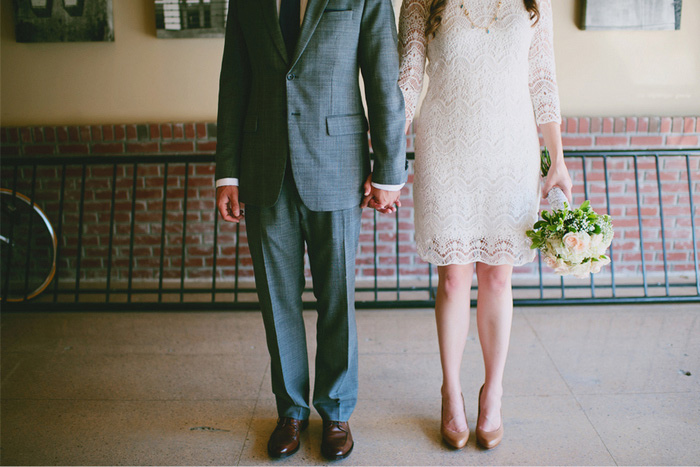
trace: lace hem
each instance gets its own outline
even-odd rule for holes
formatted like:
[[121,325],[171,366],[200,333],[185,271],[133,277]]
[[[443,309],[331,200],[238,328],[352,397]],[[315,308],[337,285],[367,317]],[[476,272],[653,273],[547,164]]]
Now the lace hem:
[[504,239],[490,242],[483,239],[471,240],[473,241],[453,240],[448,240],[441,242],[437,240],[417,241],[417,254],[425,261],[438,266],[454,264],[468,264],[480,262],[490,265],[500,265],[509,264],[517,267],[532,262],[536,256],[536,250],[529,249],[529,240],[527,240],[528,245],[514,246],[512,240]]

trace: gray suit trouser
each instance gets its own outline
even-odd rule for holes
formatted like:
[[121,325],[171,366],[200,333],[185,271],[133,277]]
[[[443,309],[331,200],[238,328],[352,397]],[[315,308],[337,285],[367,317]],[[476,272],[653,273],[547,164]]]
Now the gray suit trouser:
[[313,405],[325,420],[348,421],[356,403],[358,386],[357,343],[354,303],[355,273],[355,255],[359,238],[361,211],[360,206],[345,210],[322,212],[311,211],[303,204],[288,167],[279,199],[273,207],[265,208],[246,205],[246,226],[271,362],[272,389],[276,397],[278,416],[304,420],[309,418],[309,373],[305,329],[302,312],[302,294],[305,286],[304,269],[304,251],[307,246],[318,312],[317,333],[316,375],[313,396]]

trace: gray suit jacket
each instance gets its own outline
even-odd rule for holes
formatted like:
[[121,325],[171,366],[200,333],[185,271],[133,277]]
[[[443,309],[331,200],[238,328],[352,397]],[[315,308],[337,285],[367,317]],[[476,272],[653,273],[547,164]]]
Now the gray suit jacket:
[[407,175],[404,128],[405,124],[403,96],[398,86],[399,64],[394,13],[391,0],[309,0],[294,55],[288,56],[280,30],[275,0],[230,0],[219,96],[216,166],[216,178],[239,178],[239,200],[255,206],[266,207],[274,205],[280,193],[288,154],[291,159],[294,178],[303,203],[313,211],[328,211],[351,208],[359,205],[362,195],[362,185],[370,170],[367,134],[368,125],[360,94],[358,70],[362,71],[368,107],[369,125],[374,153],[373,182],[394,185],[405,183]]

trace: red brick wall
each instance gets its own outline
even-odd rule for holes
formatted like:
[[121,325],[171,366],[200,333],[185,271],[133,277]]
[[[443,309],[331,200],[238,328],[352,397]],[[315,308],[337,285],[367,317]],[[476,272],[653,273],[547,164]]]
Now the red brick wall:
[[115,125],[10,127],[1,129],[0,134],[3,155],[61,155],[183,153],[199,153],[214,152],[216,144],[216,123],[168,123],[166,124],[127,124]]
[[[165,124],[0,128],[2,155],[27,156],[133,154],[136,162],[139,154],[213,153],[216,143],[216,125],[212,123],[169,123]],[[700,117],[650,117],[600,118],[565,118],[562,123],[563,139],[566,149],[594,150],[613,149],[671,149],[700,147]],[[187,280],[210,280],[212,272],[214,217],[214,171],[211,163],[194,163],[189,165],[185,264]],[[80,280],[102,280],[106,277],[113,170],[113,165],[100,164],[86,166]],[[143,164],[137,169],[133,276],[135,280],[158,279],[159,273],[164,166],[160,164]],[[681,274],[693,269],[688,182],[685,157],[660,157],[660,171],[667,256],[670,272]],[[614,246],[615,274],[640,274],[639,234],[633,158],[608,159],[609,196],[617,234]],[[663,270],[656,162],[653,157],[641,157],[638,162],[646,267],[647,272]],[[168,172],[164,260],[164,279],[180,279],[185,171],[184,164],[170,164]],[[118,165],[117,170],[111,280],[124,280],[128,277],[131,222],[133,165]],[[82,167],[69,165],[66,171],[65,199],[61,245],[63,258],[58,271],[62,278],[75,278]],[[413,238],[412,171],[403,193],[403,207],[399,213],[399,265],[402,279],[425,279],[429,268],[416,256]],[[378,275],[388,279],[396,276],[396,217],[377,215]],[[48,166],[37,170],[36,198],[57,228],[61,166]],[[227,280],[235,276],[235,227],[219,222],[217,279]],[[373,212],[365,211],[357,265],[359,279],[366,279],[374,276]],[[593,158],[586,162],[586,187],[593,206],[598,212],[607,212],[602,158]],[[575,204],[584,201],[583,168],[580,159],[570,159],[568,163],[575,182]],[[690,162],[696,221],[700,197],[700,156],[692,156]],[[242,278],[252,278],[252,266],[245,239],[245,229],[241,229],[240,272]],[[17,189],[28,195],[31,189],[32,167],[23,167],[17,174]],[[2,166],[2,187],[12,187],[14,174],[10,167]],[[520,276],[530,276],[537,271],[534,263],[517,269]],[[413,152],[413,138],[408,136],[408,150]]]
[[[215,151],[216,123],[166,123],[162,124],[124,124],[118,125],[7,127],[0,128],[2,155],[42,155],[180,153],[206,153]],[[594,150],[613,149],[667,149],[700,147],[700,117],[570,117],[562,119],[562,136],[566,149]],[[413,151],[413,135],[408,137],[408,151]]]
[[700,148],[700,117],[617,117],[569,118],[562,119],[562,133],[564,146],[568,149],[578,149],[582,150],[662,148],[666,149],[679,148]]

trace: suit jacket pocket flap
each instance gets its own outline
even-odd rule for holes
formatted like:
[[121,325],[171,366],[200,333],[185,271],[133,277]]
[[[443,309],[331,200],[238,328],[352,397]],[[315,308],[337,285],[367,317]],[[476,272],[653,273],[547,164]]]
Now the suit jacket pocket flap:
[[349,20],[353,18],[353,10],[351,9],[344,10],[338,9],[334,9],[328,8],[324,10],[322,18],[328,20]]
[[368,126],[364,114],[356,114],[354,115],[339,115],[327,117],[327,131],[330,136],[345,135],[367,132]]
[[245,119],[243,127],[243,131],[246,132],[255,132],[257,131],[258,121],[258,117],[256,116],[247,116]]

